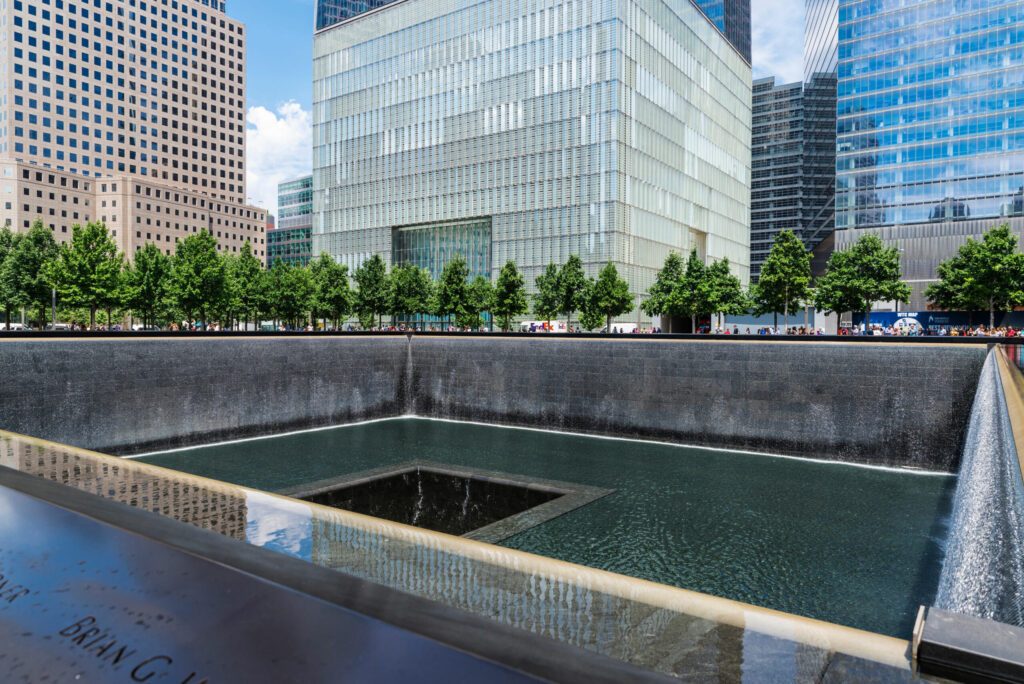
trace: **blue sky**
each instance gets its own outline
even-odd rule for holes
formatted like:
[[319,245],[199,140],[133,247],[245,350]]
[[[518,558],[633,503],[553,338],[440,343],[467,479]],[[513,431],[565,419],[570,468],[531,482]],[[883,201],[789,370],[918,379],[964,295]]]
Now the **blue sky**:
[[[310,110],[312,93],[312,35],[314,0],[228,0],[227,14],[247,24],[248,114],[248,194],[252,201],[276,213],[276,187],[279,182],[310,172],[311,164]],[[802,73],[803,0],[751,0],[754,78],[773,75],[781,82],[800,80]]]

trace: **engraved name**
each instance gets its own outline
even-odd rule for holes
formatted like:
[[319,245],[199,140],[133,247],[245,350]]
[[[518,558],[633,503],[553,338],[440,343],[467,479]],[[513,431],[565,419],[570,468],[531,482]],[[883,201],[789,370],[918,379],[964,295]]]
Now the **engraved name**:
[[97,618],[91,616],[87,616],[57,632],[60,636],[66,638],[73,648],[80,649],[87,654],[100,660],[117,670],[125,672],[133,682],[146,682],[156,676],[163,681],[175,681],[181,684],[209,684],[209,679],[200,677],[196,672],[192,672],[178,680],[173,671],[174,659],[167,655],[153,655],[146,657],[139,655],[135,649],[115,638],[111,632],[98,624]]
[[0,602],[13,603],[18,599],[28,595],[31,589],[23,585],[15,583],[10,577],[0,574]]

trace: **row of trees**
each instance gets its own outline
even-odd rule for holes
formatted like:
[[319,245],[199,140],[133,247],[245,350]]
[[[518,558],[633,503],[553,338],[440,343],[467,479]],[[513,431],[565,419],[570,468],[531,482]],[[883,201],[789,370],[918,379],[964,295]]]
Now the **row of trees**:
[[220,254],[215,237],[205,230],[180,241],[173,257],[151,242],[136,252],[132,261],[127,261],[102,222],[73,226],[71,241],[58,246],[49,230],[38,221],[25,235],[0,228],[0,303],[8,328],[14,311],[25,309],[42,328],[55,294],[62,319],[96,325],[98,311],[104,313],[108,324],[130,312],[149,327],[177,318],[207,324],[215,320],[223,326],[269,318],[298,324],[312,315],[339,322],[350,315],[353,297],[346,268],[325,257],[317,260],[307,270],[280,263],[266,271],[247,241],[238,255]]

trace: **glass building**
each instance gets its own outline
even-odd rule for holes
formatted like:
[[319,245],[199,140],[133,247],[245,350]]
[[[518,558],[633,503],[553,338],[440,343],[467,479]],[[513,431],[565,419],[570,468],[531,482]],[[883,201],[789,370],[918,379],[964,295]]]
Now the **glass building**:
[[751,15],[750,0],[694,0],[698,6],[744,57],[747,62],[751,63]]
[[315,29],[319,31],[343,20],[385,5],[395,0],[316,0],[315,13]]
[[902,250],[904,277],[914,287],[912,310],[926,307],[921,291],[935,278],[936,265],[953,254],[964,241],[1005,220],[1020,231],[1019,202],[1024,181],[1024,5],[1018,0],[981,0],[897,2],[893,0],[839,0],[838,131],[836,211],[837,249],[854,242],[863,230],[872,230]]
[[659,0],[654,3],[566,0],[543,4],[497,0],[405,0],[345,21],[317,34],[314,43],[314,252],[327,251],[352,269],[371,255],[414,260],[436,274],[452,249],[433,249],[431,239],[461,243],[471,261],[485,263],[493,279],[506,260],[516,261],[530,284],[549,262],[564,263],[570,254],[579,254],[590,274],[612,261],[637,295],[644,293],[669,252],[694,249],[707,259],[728,258],[736,274],[748,280],[750,200],[750,65],[688,0]]
[[312,176],[308,175],[297,179],[278,184],[278,215],[276,228],[267,231],[267,263],[270,267],[279,260],[292,265],[304,266],[308,264],[311,258],[312,200]]

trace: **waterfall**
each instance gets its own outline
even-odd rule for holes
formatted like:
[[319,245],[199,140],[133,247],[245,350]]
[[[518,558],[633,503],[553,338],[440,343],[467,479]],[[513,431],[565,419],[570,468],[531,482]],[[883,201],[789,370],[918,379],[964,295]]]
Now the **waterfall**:
[[986,359],[978,385],[970,419],[953,506],[950,534],[936,598],[938,608],[1024,627],[1024,487],[999,372],[997,350],[992,350]]

